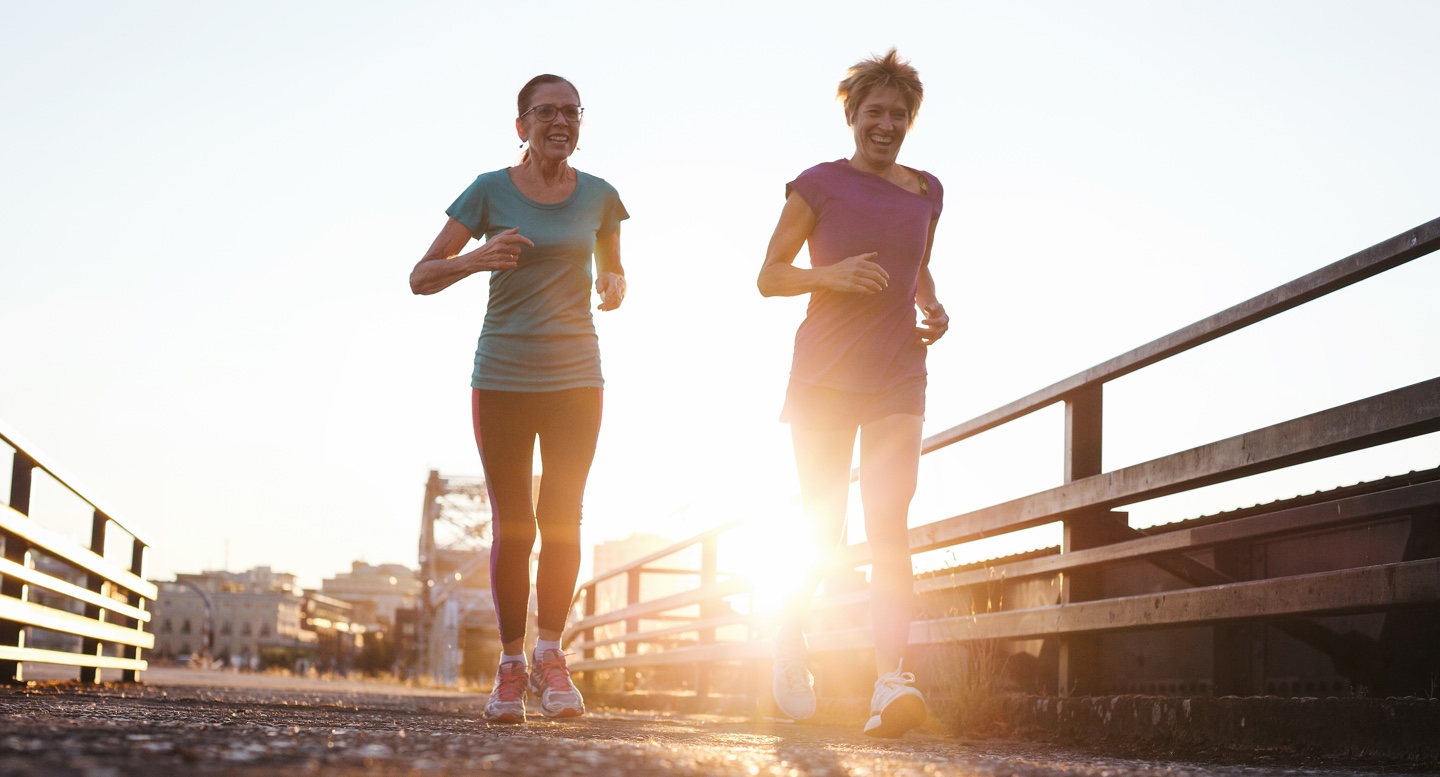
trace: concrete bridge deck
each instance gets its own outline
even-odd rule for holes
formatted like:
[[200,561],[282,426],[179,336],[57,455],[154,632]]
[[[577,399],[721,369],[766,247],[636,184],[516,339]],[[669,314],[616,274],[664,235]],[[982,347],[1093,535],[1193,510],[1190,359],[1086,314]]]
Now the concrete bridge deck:
[[854,726],[809,725],[731,717],[622,713],[603,710],[574,721],[491,726],[480,718],[484,695],[371,683],[314,681],[267,676],[222,675],[181,670],[147,672],[146,685],[38,685],[0,690],[0,775],[376,775],[718,775],[730,776],[1045,775],[1124,777],[1139,775],[1405,774],[1430,772],[1424,765],[1380,765],[1251,753],[1238,760],[1204,752],[1101,752],[1083,748],[1008,741],[956,739],[933,727],[892,742],[866,739]]

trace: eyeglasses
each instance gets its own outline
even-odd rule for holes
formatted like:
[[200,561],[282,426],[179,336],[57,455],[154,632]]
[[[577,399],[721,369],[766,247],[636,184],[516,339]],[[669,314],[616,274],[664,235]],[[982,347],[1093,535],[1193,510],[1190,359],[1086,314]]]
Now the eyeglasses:
[[536,106],[521,114],[519,118],[524,118],[527,114],[534,113],[539,121],[546,122],[554,121],[558,114],[563,114],[568,122],[579,122],[584,112],[584,107],[576,105],[559,106],[548,104],[543,104]]

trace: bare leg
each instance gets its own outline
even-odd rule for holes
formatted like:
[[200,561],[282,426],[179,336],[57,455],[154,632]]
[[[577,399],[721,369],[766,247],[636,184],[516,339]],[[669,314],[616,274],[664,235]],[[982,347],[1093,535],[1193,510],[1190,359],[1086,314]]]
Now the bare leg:
[[908,541],[908,512],[917,484],[923,418],[916,415],[894,414],[866,424],[861,429],[861,491],[867,537],[872,555],[872,620],[876,646],[876,667],[881,674],[893,671],[902,659],[908,642],[913,606],[913,570]]
[[815,561],[787,601],[784,614],[785,625],[797,627],[791,630],[797,633],[817,588],[829,571],[836,551],[844,542],[845,515],[849,496],[850,472],[857,428],[802,424],[796,421],[791,427],[803,509],[811,528],[816,551]]

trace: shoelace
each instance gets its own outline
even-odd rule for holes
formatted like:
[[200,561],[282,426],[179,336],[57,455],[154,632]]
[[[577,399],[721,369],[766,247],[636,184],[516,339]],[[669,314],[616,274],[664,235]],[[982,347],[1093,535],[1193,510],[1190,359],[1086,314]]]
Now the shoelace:
[[569,691],[572,687],[568,667],[563,656],[557,658],[538,661],[536,667],[536,671],[540,672],[542,679],[542,684],[552,691]]
[[892,690],[910,685],[914,683],[916,678],[912,673],[897,671],[885,674],[879,678],[879,682],[888,689]]
[[496,688],[496,696],[503,701],[519,701],[522,696],[527,677],[523,669],[508,670],[502,669],[497,675]]
[[785,683],[788,689],[808,689],[810,685],[807,675],[807,669],[803,661],[791,659],[782,661],[782,669]]

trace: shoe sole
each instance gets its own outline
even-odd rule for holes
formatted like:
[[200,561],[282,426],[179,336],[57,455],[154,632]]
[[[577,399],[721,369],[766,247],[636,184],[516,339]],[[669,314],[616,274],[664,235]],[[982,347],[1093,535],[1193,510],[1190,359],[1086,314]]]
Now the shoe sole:
[[776,712],[777,711],[787,718],[797,721],[807,720],[816,714],[816,708],[813,704],[805,714],[797,714],[793,711],[787,710],[783,704],[777,698],[773,701]]
[[863,732],[867,735],[878,738],[897,738],[924,722],[926,718],[926,709],[923,700],[916,696],[904,695],[895,699],[877,716],[873,716]]
[[580,717],[585,713],[583,707],[578,709],[567,707],[553,713],[544,712],[544,716],[548,719],[562,719]]
[[484,719],[488,722],[499,723],[508,723],[510,724],[526,722],[526,716],[522,713],[518,714],[507,713],[493,716],[488,714],[484,715]]

